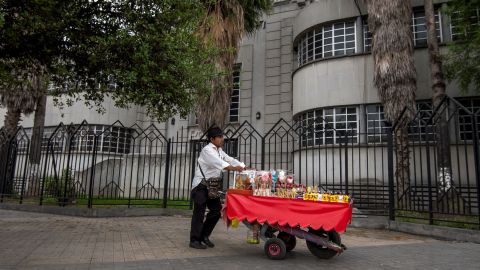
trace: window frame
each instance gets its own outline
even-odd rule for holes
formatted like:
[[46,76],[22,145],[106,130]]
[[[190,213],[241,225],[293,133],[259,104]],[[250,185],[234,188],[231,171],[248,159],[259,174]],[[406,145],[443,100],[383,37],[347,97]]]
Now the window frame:
[[299,40],[297,44],[297,67],[300,67],[317,60],[356,54],[357,52],[357,26],[356,19],[347,19],[342,21],[332,22],[320,25],[304,33]]
[[[235,64],[233,68],[232,77],[232,86],[229,107],[228,122],[231,123],[238,123],[240,120],[240,104],[241,92],[240,94],[241,70],[242,64]],[[236,104],[236,108],[232,108],[232,104]],[[235,110],[237,114],[232,114]],[[233,101],[236,97],[237,101]]]
[[[353,139],[347,143],[358,144],[359,142],[359,125],[360,119],[358,106],[354,105],[347,105],[341,106],[320,108],[304,112],[297,118],[300,125],[301,131],[299,142],[301,148],[332,145],[337,145],[346,144],[342,136],[348,132],[353,131],[354,134],[348,135],[348,139]],[[349,116],[354,116],[356,120],[349,120]],[[344,109],[345,113],[340,113],[337,111]],[[352,124],[356,124],[354,128],[350,128]],[[339,120],[340,117],[344,117],[344,120]],[[344,125],[344,127],[339,127],[339,125]],[[354,109],[354,113],[350,112]]]

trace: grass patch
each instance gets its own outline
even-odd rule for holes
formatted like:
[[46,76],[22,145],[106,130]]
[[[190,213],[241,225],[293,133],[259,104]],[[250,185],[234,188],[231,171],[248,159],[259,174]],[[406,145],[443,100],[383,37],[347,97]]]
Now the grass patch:
[[[130,207],[143,208],[163,208],[163,200],[158,200],[118,199],[112,199],[98,198],[98,197],[93,199],[92,204],[93,208],[104,208],[127,207],[130,205]],[[167,200],[167,208],[184,209],[189,209],[190,201],[183,199],[178,200]],[[88,199],[84,198],[77,198],[74,204],[70,203],[67,204],[66,207],[71,207],[88,208]],[[43,199],[42,204],[45,205],[55,206],[59,206],[58,198],[48,197]],[[23,199],[22,204],[31,205],[39,205],[41,199],[37,198],[27,198]],[[4,198],[3,202],[6,203],[18,204],[21,200],[19,198],[7,197],[9,198]]]
[[[480,229],[478,216],[456,215],[451,215],[435,213],[433,215],[433,225],[449,227],[457,228],[478,230]],[[398,221],[415,223],[420,224],[429,224],[429,212],[418,212],[414,211],[396,210],[396,220]]]

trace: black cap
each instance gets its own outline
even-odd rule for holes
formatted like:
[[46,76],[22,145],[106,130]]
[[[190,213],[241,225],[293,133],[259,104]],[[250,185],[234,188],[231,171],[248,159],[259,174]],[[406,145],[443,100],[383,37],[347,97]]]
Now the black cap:
[[210,128],[207,132],[207,135],[209,139],[212,138],[219,136],[220,136],[224,135],[223,130],[218,127],[214,127]]

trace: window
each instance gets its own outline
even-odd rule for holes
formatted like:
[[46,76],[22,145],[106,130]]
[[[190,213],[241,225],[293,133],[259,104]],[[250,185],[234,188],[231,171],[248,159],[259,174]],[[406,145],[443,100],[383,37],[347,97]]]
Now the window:
[[370,52],[371,50],[372,38],[372,34],[369,29],[367,20],[365,19],[363,22],[363,27],[364,45],[364,52]]
[[429,101],[425,102],[417,102],[417,113],[414,120],[410,123],[409,130],[409,136],[410,140],[417,141],[428,141],[432,142],[435,141],[435,129],[431,120],[433,113],[433,104]]
[[348,142],[357,143],[358,141],[357,126],[358,128],[357,107],[334,107],[336,108],[321,109],[305,113],[300,116],[301,138],[301,146],[305,147],[309,146],[329,144],[336,144],[345,143],[345,136],[348,136]]
[[[432,102],[417,102],[417,112],[414,119],[409,126],[409,138],[413,141],[435,141],[435,132],[431,122],[428,122],[433,114]],[[366,111],[367,131],[367,143],[378,142],[387,142],[387,134],[388,128],[385,124],[384,109],[382,104],[374,104],[365,106]]]
[[[473,117],[476,117],[477,131],[478,133],[480,130],[480,98],[472,98],[470,99],[462,99],[458,101],[469,110],[472,114],[469,113],[463,109],[459,109],[458,114],[458,120],[460,140],[465,141],[473,141]],[[477,139],[480,138],[477,134]]]
[[[56,127],[44,127],[43,136],[42,135],[41,146],[41,151],[43,152],[47,151],[47,149],[50,151],[57,152],[61,152],[63,148],[66,141],[66,139],[65,138],[61,136],[57,136],[53,137],[50,143],[50,148],[48,148],[48,144],[49,140],[53,133],[56,129]],[[18,148],[19,153],[27,153],[27,146],[31,147],[32,129],[34,128],[24,128],[25,132],[28,137],[29,143],[25,141],[21,143],[20,144]]]
[[235,65],[233,73],[233,83],[231,95],[229,114],[229,122],[238,122],[239,120],[239,113],[240,91],[240,75],[241,65]]
[[297,49],[297,56],[298,66],[304,65],[315,60],[321,59],[327,57],[338,56],[356,53],[355,21],[348,21],[346,22],[340,22],[319,27],[304,34],[304,35],[299,41]]
[[[411,27],[412,25],[413,38],[414,46],[427,46],[427,32],[425,14],[424,10],[414,10],[412,14],[412,20]],[[372,35],[369,29],[367,20],[364,18],[364,25],[363,30],[364,34],[364,52],[370,52],[371,50],[372,39]],[[435,15],[435,22],[438,40],[442,43],[443,39],[441,24],[441,16],[440,11],[437,11]]]
[[[425,14],[424,10],[418,10],[413,12],[412,17],[412,29],[414,40],[414,46],[427,46],[427,30]],[[439,10],[435,15],[435,26],[439,42],[442,42],[441,19]]]
[[[77,130],[78,126],[68,126],[63,129],[59,129],[50,141],[50,138],[57,127],[45,127],[42,142],[41,151],[44,152],[48,151],[59,152],[66,151],[69,134],[76,131],[70,145],[70,150],[73,151],[88,152],[93,151],[95,137],[97,136],[97,151],[126,154],[130,152],[132,136],[132,129],[122,127],[98,125],[86,125],[81,127]],[[26,148],[27,144],[22,144],[20,151],[25,154],[27,150]],[[32,128],[24,129],[31,140]]]
[[[461,39],[466,36],[467,33],[461,31],[458,25],[462,19],[461,13],[457,12],[452,16],[450,25],[451,35],[452,41],[456,41]],[[480,26],[480,9],[476,9],[471,11],[471,13],[469,17],[470,24],[472,28]]]
[[[111,126],[103,126],[104,132],[97,140],[100,139],[97,143],[97,149],[101,149],[102,152],[119,153],[125,154],[130,152],[131,140],[132,136],[131,134],[131,130],[123,127]],[[101,129],[102,127],[96,125],[96,129]]]
[[376,142],[387,142],[387,135],[388,127],[386,127],[385,122],[384,110],[383,106],[378,104],[368,105],[365,108],[366,113],[367,131],[367,143]]

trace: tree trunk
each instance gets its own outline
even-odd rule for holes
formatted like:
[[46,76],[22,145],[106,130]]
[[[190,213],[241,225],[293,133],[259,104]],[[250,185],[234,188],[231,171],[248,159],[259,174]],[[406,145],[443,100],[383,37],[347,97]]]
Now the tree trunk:
[[404,206],[408,205],[410,199],[409,192],[409,158],[408,135],[408,126],[400,126],[395,133],[396,165],[396,169],[395,174],[397,181],[397,200],[400,205]]
[[[374,83],[378,91],[379,97],[384,107],[385,119],[391,123],[400,120],[395,131],[396,167],[397,193],[404,201],[409,202],[409,159],[408,136],[408,125],[415,114],[416,72],[414,62],[414,55],[413,38],[411,26],[411,16],[412,12],[411,1],[401,0],[367,0],[369,28],[372,32],[372,53],[374,60]],[[405,107],[409,108],[401,115]]]
[[36,108],[34,118],[34,123],[31,140],[29,153],[30,169],[30,174],[26,192],[26,196],[34,196],[38,194],[40,185],[39,176],[40,172],[41,150],[43,138],[45,121],[46,107],[47,95],[41,95],[37,100],[36,104]]
[[36,108],[34,118],[34,124],[32,134],[30,150],[29,155],[29,161],[34,164],[40,163],[41,154],[40,156],[41,149],[41,145],[44,131],[45,120],[46,108],[47,95],[41,95],[37,100],[36,104]]
[[442,100],[446,97],[445,84],[442,68],[442,63],[440,55],[435,25],[435,16],[433,2],[432,0],[425,0],[425,14],[427,29],[427,38],[432,84],[432,102],[438,113],[434,120],[436,135],[438,156],[437,160],[438,170],[437,174],[439,182],[440,191],[445,192],[452,186],[451,171],[451,160],[449,140],[449,131],[447,119],[448,117],[446,108],[448,105],[446,102],[442,103]]

